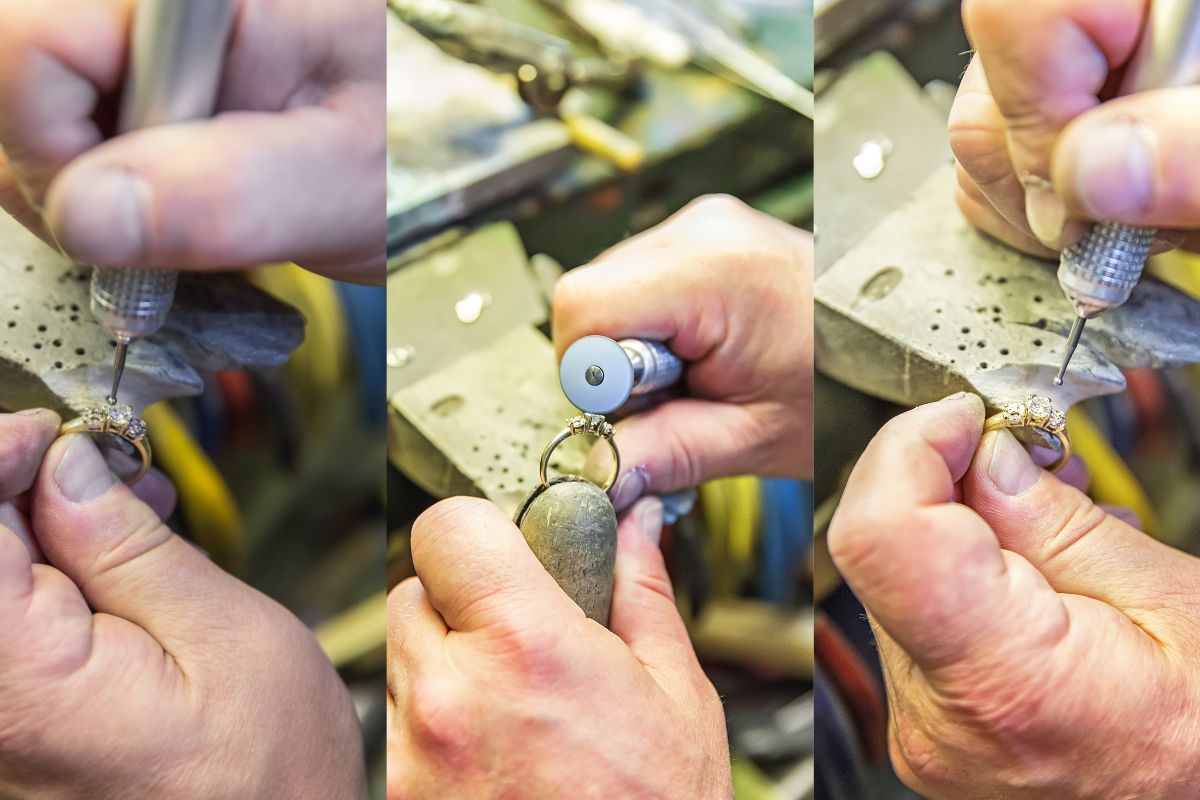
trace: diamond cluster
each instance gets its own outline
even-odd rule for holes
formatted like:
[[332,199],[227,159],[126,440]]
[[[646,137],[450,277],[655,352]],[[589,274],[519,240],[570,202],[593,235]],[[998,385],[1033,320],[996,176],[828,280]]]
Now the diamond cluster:
[[567,420],[567,425],[572,435],[587,433],[610,440],[614,434],[613,426],[601,415],[587,414],[573,417]]
[[1002,413],[1006,424],[1011,427],[1034,426],[1051,433],[1059,433],[1066,428],[1066,416],[1056,408],[1049,398],[1037,395],[1031,395],[1022,401],[1005,403]]
[[144,421],[137,417],[132,406],[110,405],[86,409],[81,418],[84,424],[90,432],[101,433],[113,433],[132,442],[137,442],[145,437],[147,430]]

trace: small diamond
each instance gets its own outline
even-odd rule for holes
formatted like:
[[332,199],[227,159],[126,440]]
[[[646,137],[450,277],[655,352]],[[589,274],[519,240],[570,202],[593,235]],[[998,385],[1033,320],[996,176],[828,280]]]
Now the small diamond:
[[140,439],[146,435],[147,429],[143,420],[135,417],[129,422],[126,433],[133,439]]
[[1046,424],[1046,428],[1049,432],[1056,433],[1060,432],[1065,429],[1067,420],[1065,415],[1057,409],[1054,408]]
[[86,427],[91,430],[102,430],[107,416],[105,410],[100,408],[90,408],[85,410],[82,416],[82,420]]
[[1042,426],[1046,424],[1055,410],[1052,402],[1047,398],[1035,395],[1031,395],[1027,400],[1026,404],[1028,409],[1030,421],[1037,426]]
[[1021,426],[1024,424],[1026,411],[1024,403],[1011,402],[1006,404],[1003,409],[1004,418],[1006,423],[1013,426]]

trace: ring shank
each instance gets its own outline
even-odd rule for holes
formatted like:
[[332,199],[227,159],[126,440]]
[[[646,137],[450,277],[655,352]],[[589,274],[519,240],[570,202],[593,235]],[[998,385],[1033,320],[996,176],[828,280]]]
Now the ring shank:
[[148,440],[144,437],[133,439],[112,431],[99,432],[88,428],[82,417],[63,423],[59,428],[58,437],[79,434],[86,434],[94,436],[106,435],[128,444],[136,450],[141,462],[138,468],[131,476],[118,476],[126,485],[131,485],[137,482],[148,472],[152,462],[152,451]]
[[[550,460],[553,452],[557,447],[576,433],[569,428],[563,428],[547,446],[541,456],[539,467],[539,478],[542,485],[546,487],[550,485],[548,473]],[[614,463],[609,475],[604,483],[599,487],[606,493],[615,483],[620,471],[620,455],[616,445],[611,437],[601,437],[608,443],[613,455]]]
[[1058,456],[1054,463],[1045,468],[1052,473],[1058,473],[1069,463],[1071,456],[1071,443],[1065,429],[1057,432],[1048,430],[1037,425],[1026,425],[1016,426],[1009,424],[1002,413],[998,413],[988,418],[985,422],[983,430],[984,435],[1006,429],[1023,428],[1034,428],[1046,436],[1057,440],[1059,446],[1057,447]]

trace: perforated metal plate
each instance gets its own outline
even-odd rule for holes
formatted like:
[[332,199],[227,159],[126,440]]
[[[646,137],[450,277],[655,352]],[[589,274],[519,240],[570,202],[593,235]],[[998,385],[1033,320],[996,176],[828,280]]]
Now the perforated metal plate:
[[[74,413],[94,404],[108,393],[114,343],[90,313],[88,291],[91,269],[73,264],[8,216],[0,212],[0,394],[0,408],[11,410],[38,406]],[[303,320],[297,312],[234,276],[197,275],[181,277],[176,302],[166,325],[157,335],[140,341],[131,349],[121,399],[139,408],[158,400],[198,393],[203,386],[198,370],[250,368],[282,364],[303,339]]]
[[[390,404],[393,415],[389,453],[394,464],[418,484],[436,496],[464,493],[486,496],[511,515],[538,481],[537,470],[542,449],[564,426],[565,419],[577,413],[566,400],[559,387],[553,347],[546,337],[528,325],[510,331],[488,346],[464,356],[447,367],[393,394]],[[550,466],[552,474],[581,473],[592,442],[591,437],[574,436],[556,449]]]

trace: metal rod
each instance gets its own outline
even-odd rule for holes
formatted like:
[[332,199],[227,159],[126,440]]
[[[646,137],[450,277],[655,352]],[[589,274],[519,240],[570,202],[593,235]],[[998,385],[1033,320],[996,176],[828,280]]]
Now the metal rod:
[[116,340],[117,345],[114,355],[114,363],[111,390],[107,400],[110,405],[115,405],[117,401],[119,387],[125,367],[128,348],[131,341],[128,337],[121,337]]
[[1082,316],[1077,316],[1072,327],[1068,341],[1067,350],[1059,372],[1054,381],[1055,386],[1062,386],[1064,382],[1066,373],[1069,365],[1078,346],[1087,320]]

